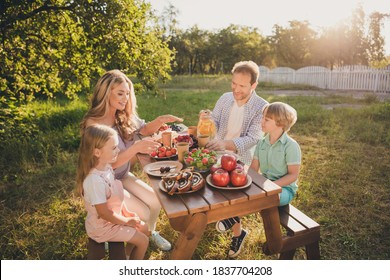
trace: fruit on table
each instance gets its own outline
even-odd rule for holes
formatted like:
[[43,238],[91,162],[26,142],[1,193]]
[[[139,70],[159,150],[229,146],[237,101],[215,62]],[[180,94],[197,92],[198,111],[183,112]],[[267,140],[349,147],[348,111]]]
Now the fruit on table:
[[165,123],[161,125],[159,129],[159,131],[164,131],[170,128],[169,125],[168,125]]
[[204,171],[209,169],[213,164],[217,162],[217,153],[204,148],[194,148],[184,154],[184,158],[185,162],[188,166],[192,166],[199,170],[200,170]]
[[[231,163],[231,157],[225,157],[225,162],[227,159],[229,164],[225,163],[225,165],[222,164],[222,157],[221,160],[221,164],[217,163],[210,168],[211,178],[212,183],[216,186],[223,187],[227,187],[229,183],[234,187],[240,187],[246,185],[248,182],[247,172],[246,171],[244,165],[241,161],[234,160],[235,163]],[[236,165],[232,171],[229,171],[232,166]],[[234,159],[236,158],[233,156]]]
[[156,158],[162,158],[175,156],[177,153],[177,149],[175,148],[162,146],[157,149],[157,150],[150,153],[150,156]]
[[171,167],[167,166],[164,167],[163,165],[161,168],[160,166],[160,173],[168,173],[171,169]]
[[212,174],[213,173],[217,170],[222,168],[221,164],[220,163],[216,163],[212,165],[210,169],[210,173]]
[[188,142],[190,148],[198,148],[198,142],[197,138],[193,135],[179,135],[173,140],[175,144],[175,145],[179,142]]
[[221,158],[221,164],[223,169],[229,172],[234,170],[236,168],[237,164],[237,160],[235,156],[230,154],[224,154]]
[[222,169],[218,169],[212,174],[211,175],[211,179],[212,183],[216,186],[222,187],[226,187],[229,183],[230,182],[230,178],[229,174],[226,170]]
[[248,181],[246,172],[242,169],[235,169],[230,173],[230,177],[231,183],[234,187],[240,187],[245,185]]

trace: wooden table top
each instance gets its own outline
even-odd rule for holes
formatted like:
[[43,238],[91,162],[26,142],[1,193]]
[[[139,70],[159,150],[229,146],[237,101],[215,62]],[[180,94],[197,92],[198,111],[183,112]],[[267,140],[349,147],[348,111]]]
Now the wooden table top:
[[[225,190],[217,189],[206,184],[206,186],[202,189],[193,193],[170,195],[159,189],[160,177],[149,176],[150,184],[154,189],[163,208],[169,219],[174,218],[181,217],[200,212],[206,212],[230,205],[240,204],[246,201],[254,200],[269,197],[267,198],[273,197],[272,201],[273,207],[278,199],[276,195],[281,192],[281,188],[260,174],[249,168],[248,173],[252,178],[252,183],[248,188],[236,190]],[[155,161],[149,155],[139,154],[137,156],[142,166]],[[264,200],[271,201],[266,199]]]

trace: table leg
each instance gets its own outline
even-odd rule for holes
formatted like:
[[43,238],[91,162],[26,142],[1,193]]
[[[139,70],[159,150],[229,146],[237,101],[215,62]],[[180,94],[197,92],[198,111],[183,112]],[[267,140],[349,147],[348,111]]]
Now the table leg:
[[177,259],[181,260],[186,259],[191,259],[192,256],[204,232],[207,225],[207,215],[204,213],[196,213],[186,218],[185,226],[181,232],[180,236],[176,242],[175,246],[171,255],[171,259]]
[[266,242],[264,245],[264,251],[269,254],[274,254],[279,253],[282,247],[282,232],[280,227],[280,223],[278,207],[274,207],[262,210],[261,213],[262,218],[266,237]]

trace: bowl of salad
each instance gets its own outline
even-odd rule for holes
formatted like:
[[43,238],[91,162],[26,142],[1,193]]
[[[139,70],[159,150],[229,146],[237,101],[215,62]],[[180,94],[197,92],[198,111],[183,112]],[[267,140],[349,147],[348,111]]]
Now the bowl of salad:
[[210,170],[211,166],[217,162],[217,153],[214,151],[204,148],[194,148],[184,154],[184,161],[186,166],[192,166],[196,172],[207,172]]

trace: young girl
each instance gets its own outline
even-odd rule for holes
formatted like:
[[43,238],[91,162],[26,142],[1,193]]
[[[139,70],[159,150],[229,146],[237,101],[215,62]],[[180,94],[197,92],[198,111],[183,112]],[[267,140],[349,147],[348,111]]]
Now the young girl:
[[[292,138],[287,133],[297,120],[297,114],[296,110],[286,103],[279,102],[275,102],[264,106],[261,124],[261,128],[265,135],[257,144],[253,159],[250,167],[278,185],[283,188],[280,197],[280,206],[287,205],[294,197],[298,188],[297,183],[301,161],[301,152],[299,144]],[[247,235],[246,231],[242,229],[239,217],[235,217],[217,222],[217,230],[223,232],[232,228],[234,236],[232,242],[231,248],[228,255],[234,257],[238,255],[241,249],[243,242]]]
[[116,161],[119,152],[117,135],[116,131],[109,127],[104,125],[93,125],[86,128],[82,137],[80,146],[78,167],[77,182],[78,189],[83,197],[87,213],[85,224],[88,236],[97,242],[104,242],[108,241],[119,242],[127,242],[126,251],[126,255],[131,259],[143,259],[149,243],[148,232],[148,227],[135,213],[128,211],[124,202],[126,196],[126,192],[123,188],[122,183],[114,178],[114,174],[111,164]]
[[89,110],[85,115],[81,123],[82,135],[85,128],[95,124],[102,124],[114,128],[118,133],[119,149],[120,149],[117,160],[112,166],[115,173],[115,178],[121,180],[124,188],[130,195],[126,198],[129,209],[137,212],[142,219],[148,224],[150,232],[150,240],[160,249],[168,252],[171,248],[171,243],[158,233],[156,226],[161,207],[156,195],[151,187],[133,174],[130,170],[137,153],[142,153],[147,154],[161,146],[155,141],[144,139],[136,142],[135,135],[139,134],[143,136],[151,135],[159,129],[163,123],[178,122],[182,122],[183,119],[170,115],[162,115],[147,123],[147,122],[139,117],[136,110],[137,106],[133,83],[125,74],[118,70],[110,70],[101,76],[94,89]]

